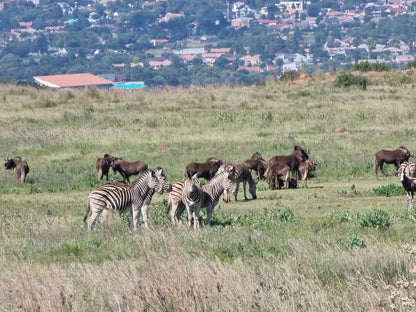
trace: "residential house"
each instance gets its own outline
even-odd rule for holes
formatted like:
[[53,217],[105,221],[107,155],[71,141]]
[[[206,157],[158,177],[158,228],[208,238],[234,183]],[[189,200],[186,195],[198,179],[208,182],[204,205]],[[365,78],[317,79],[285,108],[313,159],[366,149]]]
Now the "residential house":
[[251,18],[241,17],[243,18],[238,18],[231,20],[231,26],[237,28],[245,27],[249,27],[251,22],[252,18]]
[[86,88],[90,87],[105,88],[109,88],[116,84],[112,81],[89,73],[82,73],[80,74],[52,75],[48,76],[34,76],[35,81],[40,85],[52,88]]
[[260,65],[261,60],[260,59],[260,55],[258,54],[256,55],[252,55],[254,56],[249,55],[241,57],[240,60],[244,62],[244,66],[256,66]]
[[158,69],[162,67],[170,66],[172,63],[172,62],[168,60],[164,60],[162,61],[149,61],[149,66],[155,68],[153,69]]

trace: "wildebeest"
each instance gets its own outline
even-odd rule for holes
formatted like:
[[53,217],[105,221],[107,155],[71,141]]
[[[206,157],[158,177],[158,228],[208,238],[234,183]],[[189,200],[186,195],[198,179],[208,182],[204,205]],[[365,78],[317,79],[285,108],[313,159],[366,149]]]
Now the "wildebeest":
[[299,171],[301,175],[302,179],[302,187],[307,187],[307,179],[310,171],[315,171],[316,167],[316,163],[310,160],[306,160],[306,161],[300,163],[299,166]]
[[410,151],[405,147],[401,145],[398,149],[394,150],[381,150],[377,152],[376,153],[374,159],[374,171],[377,177],[378,175],[378,169],[380,169],[383,174],[385,175],[387,174],[383,171],[383,167],[384,163],[389,164],[393,164],[396,166],[396,170],[399,168],[400,164],[404,162],[409,160],[410,156],[412,156]]
[[272,184],[272,188],[275,189],[280,189],[282,185],[280,184],[281,177],[285,177],[283,179],[285,188],[289,188],[289,182],[290,166],[287,164],[278,164],[273,167],[267,171],[267,175],[266,180],[269,184]]
[[[275,156],[270,159],[268,165],[268,167],[266,171],[266,175],[269,175],[269,171],[273,169],[273,167],[280,165],[282,168],[286,165],[290,167],[289,168],[290,172],[295,173],[297,177],[299,173],[299,164],[309,158],[308,152],[303,148],[299,146],[295,146],[293,151],[290,155],[280,156]],[[287,177],[288,179],[288,174]]]
[[129,179],[131,175],[136,175],[145,171],[148,169],[148,165],[145,162],[141,161],[132,161],[134,162],[127,161],[121,158],[116,157],[111,163],[114,172],[119,172],[123,177],[123,181],[126,182],[130,183]]
[[5,164],[5,169],[7,170],[11,170],[15,168],[16,168],[16,172],[17,178],[19,182],[24,183],[26,179],[26,176],[29,172],[29,167],[27,161],[23,161],[21,157],[15,157],[11,159],[5,159],[6,163]]
[[96,161],[96,168],[98,175],[98,179],[101,180],[105,174],[106,178],[107,182],[108,180],[109,169],[111,168],[111,163],[116,157],[113,156],[109,154],[105,154],[103,158],[98,158]]
[[265,161],[260,153],[255,153],[251,158],[243,161],[242,164],[246,166],[248,169],[256,171],[256,174],[257,180],[261,180],[263,178],[266,171],[268,167],[268,165],[267,161]]
[[206,162],[202,163],[192,162],[187,165],[185,169],[185,176],[190,178],[196,174],[198,178],[203,178],[207,180],[208,180],[212,179],[218,170],[219,168],[223,163],[222,161],[214,157],[210,157],[212,158],[208,158]]

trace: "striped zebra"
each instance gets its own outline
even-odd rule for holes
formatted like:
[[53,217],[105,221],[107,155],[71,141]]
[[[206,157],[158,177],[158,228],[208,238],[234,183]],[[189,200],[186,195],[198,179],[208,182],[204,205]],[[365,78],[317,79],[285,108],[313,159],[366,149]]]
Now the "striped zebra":
[[[233,188],[233,183],[229,177],[232,173],[233,167],[228,170],[220,173],[216,175],[210,180],[208,184],[202,185],[202,191],[201,208],[207,208],[207,216],[206,223],[210,224],[212,214],[215,207],[218,203],[222,193],[227,189]],[[180,221],[182,212],[185,208],[185,206],[182,199],[182,195],[184,187],[184,181],[180,181],[172,184],[172,190],[169,195],[168,207],[167,208],[167,213],[171,212],[170,213],[172,224],[176,224]]]
[[397,171],[398,176],[406,192],[407,202],[408,200],[408,206],[409,212],[413,212],[414,208],[414,192],[416,189],[416,164],[412,162],[404,161],[399,167]]
[[[256,190],[256,183],[252,176],[252,175],[248,167],[242,164],[231,164],[235,168],[233,174],[230,175],[231,180],[236,184],[235,187],[228,191],[224,192],[224,197],[226,202],[228,202],[230,197],[229,193],[233,193],[236,201],[237,199],[240,181],[243,183],[244,196],[245,200],[248,200],[246,193],[246,184],[249,183],[249,191],[253,199],[257,199]],[[230,164],[223,164],[217,172],[222,172],[226,167],[230,165]]]
[[196,174],[190,178],[189,177],[185,178],[183,185],[182,196],[182,202],[185,206],[187,211],[188,219],[188,226],[189,228],[193,217],[194,223],[194,228],[197,229],[199,228],[199,214],[203,199],[204,198],[203,191],[200,181],[196,178],[197,174]]
[[130,223],[130,229],[135,230],[142,212],[145,227],[148,227],[147,209],[155,192],[162,194],[165,191],[169,192],[172,189],[167,178],[163,172],[162,168],[158,167],[152,170],[148,170],[141,174],[136,181],[131,184],[118,183],[110,184],[106,184],[90,192],[88,200],[88,204],[86,213],[84,218],[85,223],[91,210],[87,225],[89,230],[92,230],[94,223],[101,213],[101,221],[104,221],[109,212],[117,211],[120,213],[129,210],[131,214]]

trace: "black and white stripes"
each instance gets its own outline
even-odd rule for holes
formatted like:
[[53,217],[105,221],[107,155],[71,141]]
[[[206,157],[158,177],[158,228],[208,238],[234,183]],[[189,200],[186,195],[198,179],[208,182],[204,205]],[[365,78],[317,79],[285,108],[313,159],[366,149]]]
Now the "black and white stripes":
[[[148,170],[138,177],[136,181],[130,185],[121,183],[113,184],[106,184],[90,192],[88,202],[87,210],[84,219],[84,223],[87,219],[88,230],[92,230],[94,222],[101,213],[101,220],[103,221],[108,213],[116,211],[120,213],[129,210],[131,211],[130,228],[133,230],[137,228],[138,221],[142,212],[144,226],[148,227],[147,214],[147,210],[154,193],[157,192],[161,194],[165,191],[171,191],[171,186],[163,172],[162,168],[159,167],[153,170]],[[88,217],[91,210],[90,218]]]

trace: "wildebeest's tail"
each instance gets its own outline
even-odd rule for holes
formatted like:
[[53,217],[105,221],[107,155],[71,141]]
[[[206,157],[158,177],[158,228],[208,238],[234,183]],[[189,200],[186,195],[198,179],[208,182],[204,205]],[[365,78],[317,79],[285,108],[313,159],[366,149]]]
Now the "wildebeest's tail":
[[84,216],[84,220],[83,218],[84,223],[85,223],[91,210],[90,205],[90,199],[88,199],[87,207],[85,215]]

